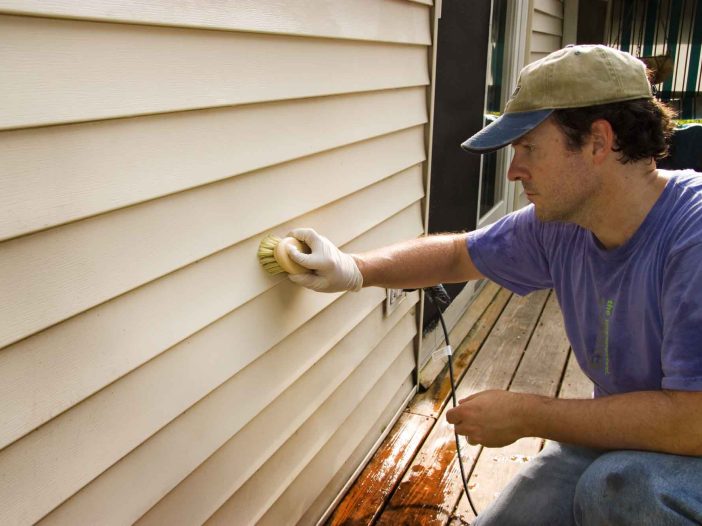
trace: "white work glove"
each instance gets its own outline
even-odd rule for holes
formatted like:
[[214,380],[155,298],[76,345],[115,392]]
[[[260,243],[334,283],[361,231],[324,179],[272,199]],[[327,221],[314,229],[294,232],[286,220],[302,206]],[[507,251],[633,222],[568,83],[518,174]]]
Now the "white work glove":
[[312,229],[306,228],[292,230],[287,236],[296,238],[306,244],[311,250],[310,254],[304,254],[291,245],[288,250],[289,256],[293,261],[310,270],[310,272],[299,274],[290,274],[289,279],[295,283],[319,292],[359,291],[363,283],[363,277],[353,257],[341,251],[329,240]]

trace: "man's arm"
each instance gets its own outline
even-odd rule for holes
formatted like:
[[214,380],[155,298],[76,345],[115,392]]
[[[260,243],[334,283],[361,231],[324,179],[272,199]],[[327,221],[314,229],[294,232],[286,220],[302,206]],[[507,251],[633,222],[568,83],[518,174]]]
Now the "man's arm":
[[419,288],[444,283],[454,283],[477,279],[482,277],[470,258],[466,244],[467,234],[449,234],[428,236],[403,242],[357,255],[343,253],[329,240],[311,229],[296,229],[289,234],[306,244],[310,248],[311,254],[302,253],[294,247],[288,248],[291,259],[310,271],[289,277],[294,282],[319,292],[335,292],[345,290],[358,290],[363,286],[379,286],[389,288]]
[[533,436],[597,448],[646,450],[677,454],[698,456],[702,455],[702,392],[648,391],[626,393],[588,400],[553,399],[536,395],[496,391],[485,391],[462,400],[458,407],[447,411],[447,421],[455,424],[457,433],[466,435],[471,443],[478,443],[492,447],[501,447],[522,437]]
[[467,234],[445,234],[425,237],[399,243],[383,248],[353,256],[363,277],[363,286],[379,286],[389,288],[420,288],[441,283],[456,283],[483,278],[473,263],[468,252],[466,242]]

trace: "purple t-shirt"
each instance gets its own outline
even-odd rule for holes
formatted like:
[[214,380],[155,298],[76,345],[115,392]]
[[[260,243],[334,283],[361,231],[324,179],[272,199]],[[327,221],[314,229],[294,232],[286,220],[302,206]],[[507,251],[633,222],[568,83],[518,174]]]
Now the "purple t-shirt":
[[591,232],[573,224],[539,221],[531,205],[505,217],[492,225],[470,233],[467,242],[470,255],[480,273],[521,296],[537,289],[553,288],[561,305],[567,334],[580,366],[595,384],[595,396],[635,391],[667,389],[689,391],[702,391],[702,174],[690,171],[671,172],[659,171],[669,177],[666,187],[638,230],[625,244],[612,250],[603,249]]

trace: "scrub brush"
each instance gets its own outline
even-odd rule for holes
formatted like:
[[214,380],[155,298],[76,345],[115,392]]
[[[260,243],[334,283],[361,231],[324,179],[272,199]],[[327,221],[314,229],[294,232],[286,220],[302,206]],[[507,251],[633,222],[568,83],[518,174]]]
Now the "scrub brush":
[[284,272],[291,274],[299,274],[309,272],[309,270],[293,261],[288,255],[287,246],[295,246],[299,251],[308,254],[311,252],[310,248],[305,244],[293,237],[286,237],[282,239],[272,235],[267,235],[260,243],[258,251],[258,257],[259,261],[265,270],[271,274],[274,275]]

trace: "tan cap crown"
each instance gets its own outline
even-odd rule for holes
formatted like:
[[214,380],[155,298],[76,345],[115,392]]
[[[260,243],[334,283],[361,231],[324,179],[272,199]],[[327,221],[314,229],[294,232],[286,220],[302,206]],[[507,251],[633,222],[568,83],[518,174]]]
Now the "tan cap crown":
[[576,108],[644,98],[652,98],[651,87],[647,77],[644,63],[628,53],[600,45],[577,45],[564,48],[528,65],[521,71],[516,89],[505,108],[505,114],[546,109]]

